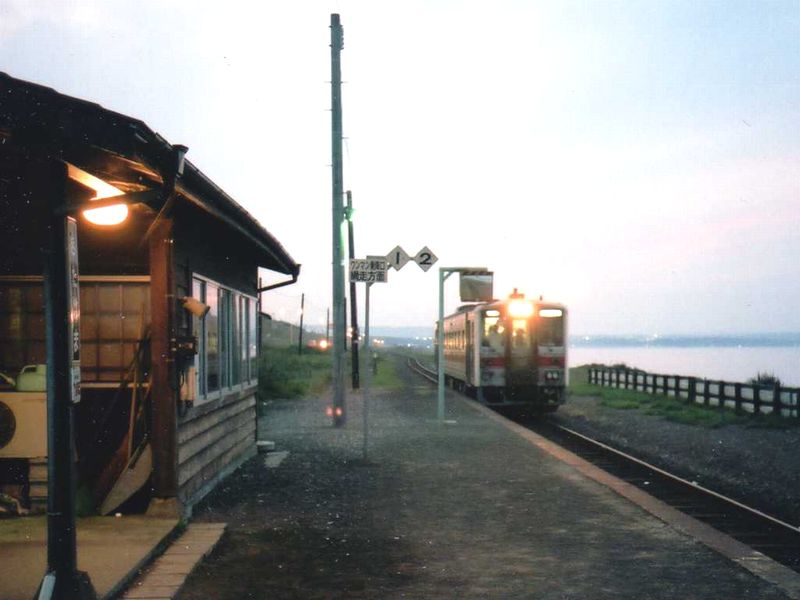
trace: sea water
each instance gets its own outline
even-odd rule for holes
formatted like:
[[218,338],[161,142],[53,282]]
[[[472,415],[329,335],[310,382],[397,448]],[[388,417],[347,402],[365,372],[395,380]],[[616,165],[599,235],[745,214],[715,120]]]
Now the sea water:
[[634,346],[630,345],[616,346],[589,346],[583,345],[570,345],[568,361],[571,366],[595,363],[610,365],[620,363],[658,374],[690,376],[734,382],[744,382],[764,372],[777,376],[784,386],[800,387],[800,346],[698,346],[686,347]]

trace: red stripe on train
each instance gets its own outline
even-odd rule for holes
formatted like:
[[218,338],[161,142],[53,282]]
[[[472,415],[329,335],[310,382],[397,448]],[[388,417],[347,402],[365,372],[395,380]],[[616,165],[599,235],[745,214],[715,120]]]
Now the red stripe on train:
[[565,359],[563,356],[557,357],[539,356],[538,359],[539,365],[541,366],[564,367],[565,363]]
[[479,360],[482,367],[505,367],[505,357],[483,357]]

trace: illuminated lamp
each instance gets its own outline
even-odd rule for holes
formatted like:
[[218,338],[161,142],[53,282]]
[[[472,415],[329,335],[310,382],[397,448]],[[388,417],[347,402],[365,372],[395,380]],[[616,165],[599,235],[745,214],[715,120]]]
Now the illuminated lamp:
[[534,312],[533,304],[529,301],[517,298],[510,301],[508,307],[509,314],[513,318],[529,318]]
[[[95,196],[89,200],[94,201],[124,195],[123,191],[108,183],[68,163],[68,176],[83,185],[95,191]],[[122,223],[128,217],[129,211],[127,204],[122,203],[110,205],[95,209],[88,209],[83,211],[84,218],[92,224],[103,226],[112,226]]]

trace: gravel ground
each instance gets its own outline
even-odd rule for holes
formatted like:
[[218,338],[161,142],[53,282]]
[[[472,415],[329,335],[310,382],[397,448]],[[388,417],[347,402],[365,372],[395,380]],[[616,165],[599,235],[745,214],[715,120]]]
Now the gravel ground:
[[[358,403],[351,400],[347,427],[331,429],[322,400],[274,403],[260,425],[262,434],[275,441],[280,452],[255,457],[219,486],[195,511],[195,521],[225,521],[229,528],[216,550],[192,573],[178,597],[182,600],[250,598],[542,598],[547,599],[686,598],[783,598],[782,592],[652,518],[642,518],[641,510],[573,473],[572,469],[542,453],[531,452],[527,442],[492,425],[465,403],[449,402],[448,414],[459,426],[443,429],[431,416],[431,385],[408,376],[405,390],[376,396],[370,412],[373,422],[369,460],[362,459]],[[756,475],[783,464],[798,430],[704,429],[675,425],[629,411],[603,409],[593,398],[572,398],[556,418],[575,428],[648,457],[658,456],[679,466],[694,464],[692,478],[710,485],[705,473],[734,473],[729,482],[771,496],[772,490]],[[785,451],[775,457],[762,450],[780,445]],[[798,490],[796,470],[791,489]],[[527,460],[509,460],[525,453]],[[554,497],[563,500],[555,509]]]
[[800,461],[798,457],[800,438],[800,427],[785,429],[754,428],[738,425],[710,428],[675,423],[634,410],[621,410],[602,407],[596,397],[571,397],[553,418],[559,423],[592,437],[713,490],[717,491],[794,524],[800,524]]

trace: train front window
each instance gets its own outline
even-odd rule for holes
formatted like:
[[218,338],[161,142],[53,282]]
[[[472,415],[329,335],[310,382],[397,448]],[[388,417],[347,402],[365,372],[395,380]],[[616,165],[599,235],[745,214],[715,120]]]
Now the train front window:
[[484,312],[483,319],[482,346],[491,348],[497,351],[502,351],[504,344],[504,337],[505,329],[498,310],[489,310]]
[[512,347],[517,348],[526,348],[530,346],[530,339],[528,321],[527,319],[514,319],[512,322]]
[[563,311],[560,309],[539,309],[538,343],[544,345],[551,345],[560,346],[564,345],[564,330]]

